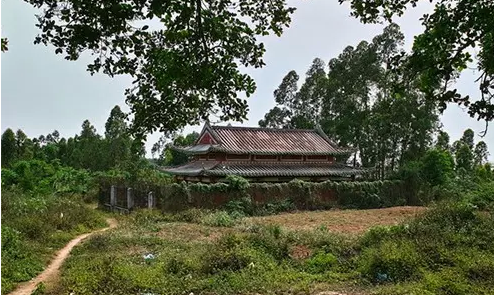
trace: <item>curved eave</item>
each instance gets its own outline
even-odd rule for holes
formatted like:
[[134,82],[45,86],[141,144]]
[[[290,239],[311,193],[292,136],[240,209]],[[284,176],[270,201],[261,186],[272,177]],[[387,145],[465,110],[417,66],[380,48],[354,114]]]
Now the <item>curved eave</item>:
[[170,148],[177,151],[184,153],[188,155],[197,155],[206,154],[212,151],[213,151],[214,146],[212,145],[196,145],[194,146],[185,147],[171,146]]
[[198,155],[207,154],[211,152],[220,152],[230,154],[241,154],[264,155],[315,155],[319,156],[330,155],[350,155],[358,150],[354,148],[341,148],[337,150],[333,151],[268,151],[261,151],[263,150],[254,151],[236,150],[226,149],[218,145],[197,145],[195,146],[187,147],[183,147],[171,146],[171,148],[177,151],[190,155]]
[[221,169],[207,170],[204,171],[204,175],[211,176],[216,176],[221,177],[233,174],[238,176],[245,177],[335,177],[333,176],[342,177],[350,177],[359,175],[363,175],[369,172],[367,169],[357,169],[359,170],[351,169],[345,171],[343,167],[339,167],[340,169],[343,168],[342,170],[336,169],[332,171],[324,170],[326,171],[315,171],[311,169],[295,171],[290,171],[281,169],[279,170],[260,170],[250,171],[247,169],[238,170],[236,169],[227,169],[223,171]]

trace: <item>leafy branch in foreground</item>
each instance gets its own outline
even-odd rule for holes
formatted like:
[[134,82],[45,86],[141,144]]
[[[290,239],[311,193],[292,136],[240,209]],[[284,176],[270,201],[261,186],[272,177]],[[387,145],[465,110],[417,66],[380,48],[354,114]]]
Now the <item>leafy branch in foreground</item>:
[[127,74],[133,77],[133,86],[126,90],[127,101],[134,116],[134,133],[141,134],[158,130],[164,132],[175,131],[189,124],[194,124],[215,112],[223,120],[245,120],[248,109],[246,100],[239,97],[238,93],[244,93],[247,97],[255,91],[255,83],[251,77],[240,72],[239,66],[263,67],[262,57],[265,51],[264,46],[256,37],[273,33],[279,36],[290,21],[290,16],[295,9],[287,6],[284,0],[262,1],[244,1],[160,0],[124,1],[96,0],[24,0],[42,11],[38,17],[37,27],[41,30],[34,43],[50,44],[56,47],[55,53],[64,55],[66,60],[77,60],[84,51],[89,51],[94,57],[87,70],[92,74],[101,71],[110,76]]

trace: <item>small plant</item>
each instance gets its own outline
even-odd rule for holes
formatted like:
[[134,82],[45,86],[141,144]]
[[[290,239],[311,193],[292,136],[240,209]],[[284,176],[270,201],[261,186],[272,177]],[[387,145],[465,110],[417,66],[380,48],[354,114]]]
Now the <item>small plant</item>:
[[30,294],[32,295],[40,295],[45,294],[46,290],[46,287],[44,283],[42,282],[36,285],[36,289]]
[[305,266],[306,270],[312,273],[323,273],[327,271],[333,269],[331,268],[338,264],[338,260],[334,254],[322,252],[318,252],[309,259],[306,261]]
[[236,221],[236,219],[231,216],[228,212],[224,211],[218,211],[206,215],[201,219],[201,223],[206,225],[218,227],[231,227],[235,225]]
[[189,266],[183,260],[174,257],[167,261],[165,265],[165,271],[168,273],[176,275],[178,274],[181,275],[185,275],[191,272],[191,270]]
[[253,215],[254,209],[254,207],[250,198],[251,197],[242,197],[242,198],[229,201],[225,206],[226,211],[227,211],[238,216],[239,215]]
[[229,186],[230,188],[239,191],[245,191],[249,186],[249,182],[245,178],[238,176],[232,175],[228,175],[226,178],[227,182],[228,180]]

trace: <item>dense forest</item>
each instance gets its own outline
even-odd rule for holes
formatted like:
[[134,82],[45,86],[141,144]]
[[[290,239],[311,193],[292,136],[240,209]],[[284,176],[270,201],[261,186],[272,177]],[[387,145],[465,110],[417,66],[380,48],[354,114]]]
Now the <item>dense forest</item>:
[[62,166],[68,166],[78,169],[87,169],[91,171],[103,171],[120,168],[126,170],[139,163],[144,154],[144,146],[129,135],[126,114],[116,105],[112,110],[106,122],[104,136],[99,135],[93,125],[86,119],[82,124],[82,130],[79,134],[69,138],[61,138],[57,129],[49,134],[33,138],[29,138],[22,130],[15,131],[8,129],[2,134],[2,167],[9,167],[18,161],[41,160],[48,162],[58,161]]

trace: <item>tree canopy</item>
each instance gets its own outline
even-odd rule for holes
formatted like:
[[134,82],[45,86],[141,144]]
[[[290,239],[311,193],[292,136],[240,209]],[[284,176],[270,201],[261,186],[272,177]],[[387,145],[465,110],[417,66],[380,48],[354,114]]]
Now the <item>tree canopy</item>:
[[[317,123],[323,130],[341,145],[346,146],[350,145],[359,149],[359,156],[361,164],[367,167],[376,166],[380,178],[385,178],[386,174],[397,169],[400,164],[422,157],[432,140],[433,133],[438,129],[438,115],[437,106],[433,101],[429,101],[420,90],[417,81],[409,81],[406,90],[400,94],[394,93],[394,83],[403,77],[398,73],[387,68],[394,54],[402,50],[404,36],[396,24],[391,24],[371,41],[361,41],[355,46],[349,46],[338,56],[329,61],[328,66],[319,58],[315,59],[306,73],[305,79],[299,88],[299,75],[294,71],[290,71],[283,79],[280,85],[274,92],[276,106],[265,115],[264,119],[259,121],[261,127],[298,128],[314,128]],[[357,154],[353,160],[357,163]]]
[[[421,17],[424,32],[415,37],[411,55],[406,56],[401,53],[394,56],[393,64],[394,68],[420,78],[421,90],[428,94],[429,99],[438,101],[440,107],[443,111],[449,102],[454,102],[467,107],[470,115],[488,121],[494,120],[494,16],[494,1],[490,0],[430,0],[435,4],[433,13]],[[402,16],[406,10],[417,5],[418,0],[388,0],[384,1],[366,0],[339,0],[340,3],[349,2],[352,9],[352,15],[358,18],[365,23],[375,23],[383,21],[391,21],[394,16]],[[453,82],[458,78],[461,72],[468,68],[472,62],[475,66],[478,73],[477,83],[480,91],[478,96],[472,99],[467,95],[463,95],[453,86]],[[477,54],[472,57],[472,51]]]
[[263,67],[264,44],[256,38],[273,33],[279,36],[290,21],[290,16],[295,9],[287,6],[284,0],[264,1],[240,1],[224,0],[220,1],[178,0],[111,1],[107,0],[90,1],[72,0],[24,0],[40,10],[37,26],[41,32],[35,39],[35,43],[50,44],[55,47],[55,53],[64,55],[66,60],[77,60],[84,51],[89,51],[93,58],[87,69],[91,73],[102,72],[110,76],[127,74],[133,77],[133,85],[126,90],[127,102],[134,116],[133,130],[137,135],[158,130],[165,132],[176,131],[188,124],[194,124],[214,113],[224,120],[241,120],[246,118],[248,108],[246,100],[240,97],[240,93],[250,96],[256,89],[253,79],[240,71],[239,66]]
[[142,144],[130,135],[128,126],[125,120],[126,116],[116,105],[111,111],[105,126],[105,136],[101,136],[88,119],[82,123],[80,133],[74,137],[62,138],[57,130],[45,135],[41,135],[36,138],[30,138],[20,129],[15,133],[10,129],[6,129],[2,136],[2,167],[6,168],[19,161],[39,160],[80,169],[86,169],[92,171],[104,171],[115,169],[130,171],[143,160],[144,153]]
[[[242,94],[248,97],[255,91],[255,83],[251,77],[241,72],[240,66],[262,67],[265,48],[259,37],[271,34],[281,35],[284,28],[289,25],[295,8],[289,6],[287,0],[259,1],[208,1],[146,0],[134,2],[101,0],[95,1],[65,0],[24,0],[42,11],[38,16],[39,35],[35,39],[35,43],[52,44],[57,54],[63,54],[67,60],[77,60],[84,51],[88,51],[94,56],[87,70],[92,74],[100,71],[111,76],[128,74],[135,80],[125,93],[134,118],[133,130],[137,135],[155,131],[171,132],[179,130],[187,124],[194,124],[214,113],[224,120],[244,120],[249,107]],[[408,55],[402,49],[388,56],[387,66],[400,73],[389,87],[389,91],[404,97],[410,81],[417,84],[422,92],[443,111],[449,102],[455,102],[467,107],[471,116],[490,121],[494,118],[493,90],[494,86],[494,2],[490,0],[436,0],[434,12],[423,16],[424,32],[415,38],[412,54]],[[394,16],[400,16],[411,6],[416,6],[418,0],[339,0],[340,3],[350,2],[351,14],[365,23],[391,21]],[[478,73],[479,96],[473,99],[458,92],[452,84],[471,62],[475,62]],[[280,119],[288,114],[282,109],[273,111],[270,116]],[[307,83],[307,89],[300,89],[306,95],[318,95]],[[7,50],[7,40],[2,38],[2,51]]]

